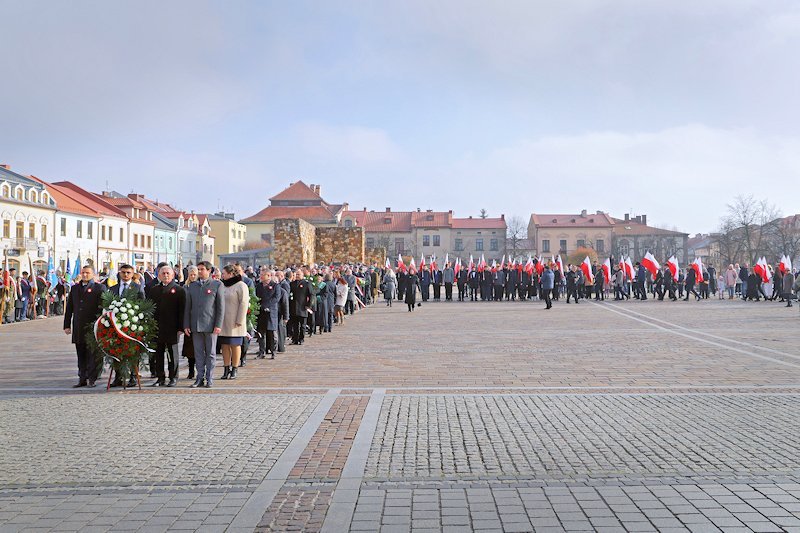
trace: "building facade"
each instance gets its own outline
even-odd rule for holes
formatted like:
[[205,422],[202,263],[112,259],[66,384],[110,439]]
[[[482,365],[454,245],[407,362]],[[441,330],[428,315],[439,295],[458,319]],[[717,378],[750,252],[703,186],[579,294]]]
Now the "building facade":
[[2,225],[0,232],[0,246],[3,250],[4,258],[8,259],[9,267],[17,268],[17,274],[30,270],[30,264],[37,270],[46,270],[48,260],[55,251],[54,231],[55,217],[57,205],[55,200],[42,182],[33,178],[13,172],[8,165],[0,165],[0,218]]
[[126,196],[114,191],[105,191],[97,196],[124,212],[129,220],[128,229],[129,259],[125,262],[129,262],[136,268],[142,267],[149,268],[155,266],[154,260],[153,245],[155,233],[155,223],[153,219],[152,212],[140,199],[141,195],[133,194]]
[[614,221],[610,216],[601,211],[591,214],[584,210],[579,214],[532,214],[528,226],[528,236],[535,255],[547,256],[561,254],[562,258],[580,248],[591,248],[595,250],[600,260],[607,258],[611,252]]
[[246,243],[247,226],[236,221],[233,213],[218,212],[218,213],[207,215],[208,223],[215,242],[214,264],[219,265],[223,264],[221,257],[222,255],[233,254],[243,251]]
[[333,227],[338,226],[343,211],[347,210],[347,204],[330,204],[321,197],[321,185],[312,184],[308,185],[301,181],[297,181],[270,199],[270,205],[255,214],[239,221],[246,227],[246,244],[255,247],[265,247],[272,246],[274,235],[274,220],[279,219],[289,219],[294,218],[301,219],[318,227]]
[[643,257],[648,250],[659,260],[665,261],[673,255],[678,259],[681,265],[685,265],[689,259],[688,240],[688,234],[676,231],[647,226],[647,215],[638,215],[633,217],[626,213],[623,219],[614,218],[612,251],[615,257],[622,255],[638,258]]

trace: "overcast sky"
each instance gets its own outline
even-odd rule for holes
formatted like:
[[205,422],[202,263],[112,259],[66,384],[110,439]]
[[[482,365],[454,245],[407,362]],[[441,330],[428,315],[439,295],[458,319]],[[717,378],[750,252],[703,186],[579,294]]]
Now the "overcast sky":
[[215,1],[74,1],[0,0],[0,163],[47,180],[71,180],[93,190],[135,191],[194,211],[232,210],[242,219],[266,206],[270,197],[296,179],[321,184],[324,198],[333,203],[348,201],[353,209],[453,209],[457,216],[477,215],[482,207],[492,216],[605,210],[620,217],[627,211],[647,214],[650,222],[692,233],[715,229],[726,204],[739,193],[772,200],[786,214],[800,213],[800,104],[800,1],[760,0],[651,1],[631,0],[321,2]]

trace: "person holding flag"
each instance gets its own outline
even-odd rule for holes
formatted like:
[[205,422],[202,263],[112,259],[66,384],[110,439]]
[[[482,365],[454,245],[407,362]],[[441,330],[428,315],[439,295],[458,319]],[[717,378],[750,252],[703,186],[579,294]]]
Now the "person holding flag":
[[445,258],[444,267],[442,271],[442,281],[444,285],[445,291],[445,301],[452,301],[452,293],[453,285],[455,281],[455,271],[449,261],[449,254],[446,254]]

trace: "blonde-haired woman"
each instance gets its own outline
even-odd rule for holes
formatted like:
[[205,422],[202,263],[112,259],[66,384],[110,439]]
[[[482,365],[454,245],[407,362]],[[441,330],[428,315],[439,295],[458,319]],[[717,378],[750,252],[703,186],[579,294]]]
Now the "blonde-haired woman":
[[241,351],[244,337],[247,333],[246,328],[246,318],[249,305],[249,291],[234,265],[229,264],[222,268],[221,274],[222,284],[221,290],[224,306],[222,327],[220,333],[219,339],[222,350],[224,365],[224,374],[220,379],[236,379],[240,361]]

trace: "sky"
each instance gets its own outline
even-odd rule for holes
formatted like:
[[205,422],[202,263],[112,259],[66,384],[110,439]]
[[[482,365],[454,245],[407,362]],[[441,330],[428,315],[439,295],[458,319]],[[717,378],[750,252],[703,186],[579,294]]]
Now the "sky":
[[784,0],[701,0],[681,2],[628,0],[506,0],[502,2],[405,0],[399,2],[213,1],[0,0],[0,81],[0,163],[50,181],[71,180],[93,191],[137,192],[195,212],[232,211],[242,219],[267,206],[269,198],[297,179],[321,184],[323,198],[332,203],[348,202],[352,209],[453,210],[457,216],[477,216],[483,208],[491,217],[604,210],[621,218],[624,213],[647,214],[649,223],[690,233],[714,231],[730,202],[739,194],[768,199],[786,215],[800,212],[800,82],[800,2]]

